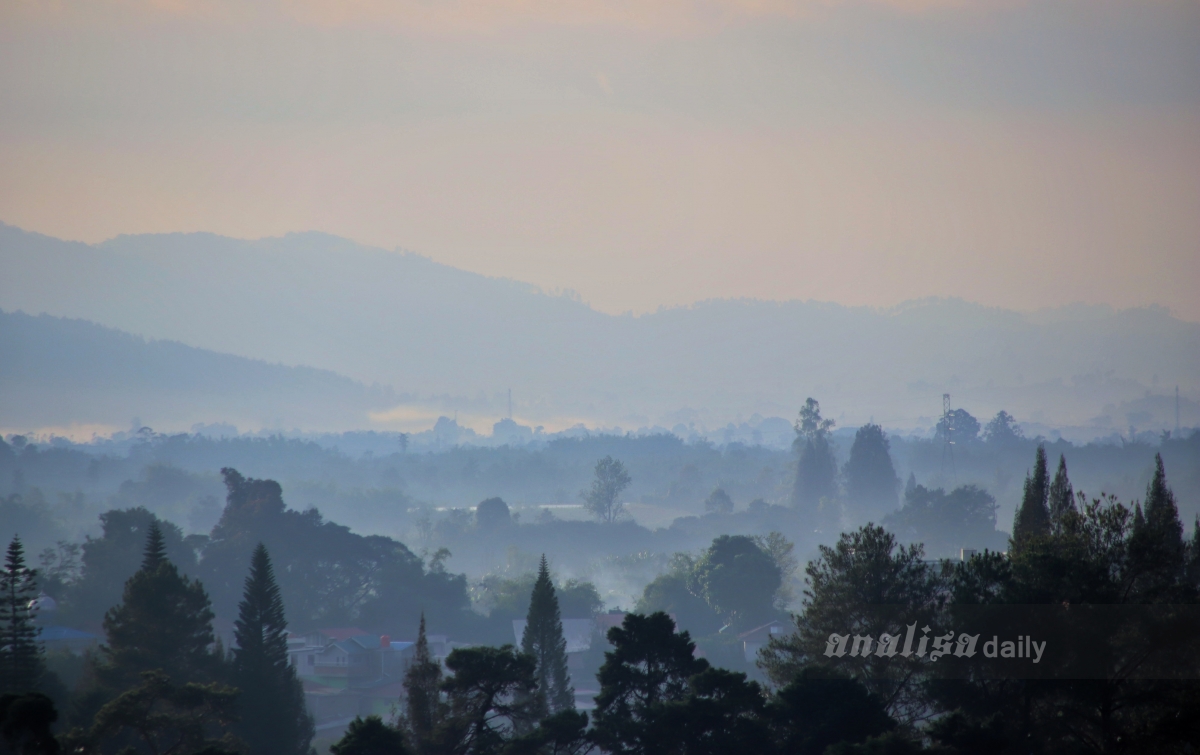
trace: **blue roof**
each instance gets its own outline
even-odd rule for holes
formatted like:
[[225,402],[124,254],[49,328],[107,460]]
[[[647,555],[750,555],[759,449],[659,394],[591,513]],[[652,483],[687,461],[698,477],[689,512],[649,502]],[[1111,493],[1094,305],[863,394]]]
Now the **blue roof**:
[[99,640],[98,636],[89,632],[63,627],[56,626],[54,627],[45,627],[41,629],[39,640],[48,642],[72,640]]
[[396,651],[401,651],[407,649],[415,644],[412,642],[400,642],[394,641],[390,642],[390,646],[391,650]]

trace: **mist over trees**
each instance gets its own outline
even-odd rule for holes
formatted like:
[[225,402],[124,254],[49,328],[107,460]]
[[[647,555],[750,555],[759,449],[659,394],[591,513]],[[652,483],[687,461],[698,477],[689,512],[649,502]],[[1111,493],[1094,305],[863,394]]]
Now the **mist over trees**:
[[[0,481],[10,481],[1,526],[37,549],[37,588],[57,605],[53,620],[103,636],[103,647],[90,656],[38,655],[39,681],[22,683],[22,705],[45,705],[62,720],[21,736],[50,737],[84,754],[128,746],[148,753],[168,740],[184,742],[186,754],[279,751],[305,754],[314,741],[350,754],[380,746],[420,753],[637,751],[656,742],[687,743],[686,751],[920,751],[922,741],[951,752],[995,735],[995,742],[1072,741],[1041,709],[1081,704],[1071,689],[1028,693],[1037,710],[1020,726],[988,717],[979,689],[918,670],[899,678],[879,655],[833,667],[820,654],[831,632],[894,633],[898,624],[937,627],[969,606],[1117,602],[1120,595],[1192,605],[1200,534],[1187,537],[1182,522],[1198,515],[1200,434],[1081,445],[1024,434],[1004,411],[980,428],[964,409],[930,437],[890,434],[877,424],[840,429],[815,398],[799,411],[790,450],[661,434],[562,437],[538,444],[417,450],[386,434],[339,435],[355,454],[318,439],[164,435],[144,427],[124,438],[82,444],[15,436],[0,440]],[[404,699],[391,717],[366,714],[325,739],[310,718],[310,695],[289,660],[288,638],[331,628],[416,641],[403,673]],[[1137,734],[1131,718],[1100,722],[1077,709],[1078,725],[1150,742],[1173,741],[1155,705],[1191,705],[1183,691],[1152,685],[1114,693],[1159,733]],[[586,645],[567,652],[566,621],[596,626]],[[844,720],[845,705],[861,706],[861,727]],[[598,703],[592,716],[575,709],[581,695]],[[157,722],[150,730],[129,724],[150,716]],[[997,710],[1019,705],[1002,695]]]

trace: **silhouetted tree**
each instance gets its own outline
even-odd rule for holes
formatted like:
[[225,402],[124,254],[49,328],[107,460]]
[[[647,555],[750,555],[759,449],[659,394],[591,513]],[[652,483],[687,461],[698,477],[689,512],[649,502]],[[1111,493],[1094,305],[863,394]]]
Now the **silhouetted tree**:
[[53,733],[52,728],[58,717],[53,701],[45,695],[37,692],[29,692],[21,695],[13,694],[0,694],[0,755],[58,755],[60,747]]
[[985,548],[1003,549],[1006,540],[996,529],[996,501],[988,492],[974,485],[961,486],[947,494],[942,488],[929,489],[918,484],[906,493],[903,508],[883,518],[883,524],[903,541],[923,543],[929,555],[936,557],[957,557],[961,548],[981,550]]
[[1014,550],[1020,549],[1034,539],[1046,536],[1050,531],[1050,512],[1048,507],[1049,481],[1046,455],[1044,447],[1039,445],[1036,454],[1034,471],[1026,476],[1022,501],[1015,515],[1012,540]]
[[534,711],[540,719],[548,714],[574,709],[574,691],[570,683],[567,669],[566,642],[563,636],[562,626],[557,597],[550,575],[546,558],[542,555],[538,575],[532,591],[522,642],[522,651],[534,659],[536,666],[535,677],[538,687],[534,695]]
[[87,755],[118,751],[127,754],[172,755],[233,755],[243,748],[230,730],[236,720],[237,690],[220,684],[174,683],[164,672],[155,670],[141,673],[142,684],[121,694],[102,707],[86,732],[73,731],[67,739],[67,751]]
[[728,753],[769,753],[773,748],[771,732],[764,714],[766,701],[761,687],[741,673],[718,668],[708,668],[689,678],[685,696],[679,700],[668,700],[650,708],[643,726],[646,731],[644,753],[680,753],[684,755],[724,755]]
[[1165,469],[1160,453],[1155,455],[1155,472],[1148,486],[1143,504],[1137,507],[1129,542],[1129,554],[1132,566],[1143,576],[1143,583],[1154,584],[1159,589],[1170,586],[1185,568],[1186,558],[1186,548],[1183,537],[1183,530],[1173,492],[1166,482]]
[[266,547],[260,543],[254,551],[235,630],[237,645],[233,652],[234,681],[241,693],[239,704],[241,719],[238,732],[250,747],[251,753],[276,753],[280,755],[308,755],[314,732],[313,721],[306,708],[302,686],[288,658],[286,623],[283,604]]
[[512,520],[510,509],[506,503],[498,496],[484,500],[476,506],[476,523],[481,529],[492,530],[510,524]]
[[1065,456],[1060,455],[1060,461],[1055,475],[1048,492],[1048,506],[1052,529],[1056,532],[1061,532],[1068,514],[1074,511],[1074,493],[1073,488],[1068,477]]
[[847,463],[843,469],[848,504],[852,512],[863,519],[882,516],[892,512],[897,508],[897,489],[899,482],[890,456],[888,439],[879,425],[868,424],[857,430]]
[[841,535],[834,547],[819,546],[819,557],[806,566],[807,584],[800,613],[795,616],[796,633],[774,637],[761,652],[759,663],[773,683],[782,688],[798,677],[807,666],[827,667],[835,662],[838,669],[848,669],[873,693],[877,694],[890,715],[905,721],[915,720],[925,711],[915,666],[905,667],[906,673],[896,673],[903,665],[878,656],[830,659],[824,652],[831,633],[879,637],[883,634],[903,635],[906,626],[916,622],[918,627],[936,622],[941,584],[935,569],[926,563],[921,545],[899,546],[894,536],[879,526],[869,525]]
[[535,665],[532,657],[519,653],[509,644],[502,647],[455,648],[446,659],[446,667],[454,674],[441,683],[448,700],[448,713],[435,734],[440,747],[446,751],[468,755],[488,755],[501,752],[512,739],[515,731],[528,729],[537,720],[531,707],[532,695],[536,688]]
[[856,743],[894,729],[897,724],[888,714],[878,696],[869,692],[858,680],[847,678],[829,670],[809,667],[803,669],[772,698],[766,712],[774,729],[779,752],[797,755],[823,755],[830,746],[841,742]]
[[695,565],[690,582],[691,591],[702,596],[715,611],[729,622],[742,627],[762,623],[772,617],[776,593],[782,582],[781,570],[772,557],[761,549],[752,537],[723,535],[715,539]]
[[623,512],[623,505],[619,499],[622,492],[631,484],[632,480],[621,461],[615,460],[609,455],[596,463],[592,488],[581,493],[585,509],[604,522],[613,523]]
[[705,501],[705,509],[707,513],[726,514],[732,513],[734,506],[734,502],[725,490],[720,487],[716,487],[710,494]]
[[1013,416],[1002,410],[990,421],[984,429],[982,438],[986,442],[996,444],[1007,444],[1024,438],[1023,433]]
[[330,746],[330,752],[334,755],[408,755],[411,751],[407,746],[402,732],[385,724],[379,716],[372,715],[364,719],[360,716],[355,718],[349,725],[343,737],[336,743]]
[[402,721],[408,732],[412,746],[421,755],[433,752],[433,735],[444,714],[440,690],[442,679],[441,665],[430,654],[426,633],[425,617],[422,612],[413,659],[405,673],[403,684],[405,691],[405,707]]
[[162,537],[165,556],[185,574],[195,574],[197,565],[195,551],[185,540],[182,530],[173,523],[161,520],[149,510],[140,508],[110,510],[100,515],[101,537],[88,537],[81,547],[82,570],[79,579],[60,603],[60,619],[81,626],[99,626],[108,609],[120,602],[124,583],[140,569],[145,556],[146,537],[153,525],[158,525]]
[[652,725],[657,719],[661,705],[684,700],[688,693],[688,680],[710,667],[706,660],[695,658],[695,647],[687,632],[676,633],[674,623],[664,612],[648,615],[626,614],[622,626],[609,629],[608,638],[614,649],[605,654],[605,661],[598,674],[601,690],[595,701],[593,740],[605,751],[621,755],[659,751],[651,748],[658,736]]
[[829,436],[835,421],[821,418],[819,402],[809,397],[795,424],[796,438],[793,445],[798,454],[796,475],[792,498],[793,505],[818,515],[821,526],[834,526],[838,518],[832,509],[837,493],[836,481],[837,466]]
[[981,427],[979,421],[965,410],[960,408],[951,411],[948,416],[941,417],[936,425],[935,440],[940,443],[949,438],[952,442],[965,444],[974,440],[978,437]]
[[21,694],[35,691],[44,673],[44,666],[41,648],[37,642],[38,631],[30,605],[37,593],[36,570],[26,567],[23,546],[19,537],[15,535],[8,546],[3,569],[0,573],[0,693]]
[[212,678],[218,661],[209,650],[214,641],[210,603],[201,583],[181,575],[175,565],[164,556],[162,532],[154,522],[148,535],[142,568],[126,582],[123,601],[105,615],[104,626],[108,642],[101,650],[107,664],[101,669],[103,678],[117,690],[135,682],[143,671],[161,670],[175,681],[206,681]]

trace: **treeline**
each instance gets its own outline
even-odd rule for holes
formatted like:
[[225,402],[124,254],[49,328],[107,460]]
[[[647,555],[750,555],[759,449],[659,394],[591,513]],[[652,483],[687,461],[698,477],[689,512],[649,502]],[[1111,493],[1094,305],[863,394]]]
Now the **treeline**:
[[[1,578],[3,608],[0,612],[0,740],[15,755],[53,755],[61,751],[84,755],[116,753],[235,755],[242,752],[310,755],[314,726],[305,706],[304,693],[287,655],[286,616],[268,551],[261,543],[253,550],[238,609],[233,647],[227,651],[214,634],[212,605],[202,583],[184,576],[168,556],[167,539],[153,520],[145,534],[141,565],[125,583],[121,600],[103,615],[104,642],[97,652],[84,655],[84,672],[72,691],[47,667],[36,624],[37,571],[27,566],[19,537],[10,542]],[[54,728],[62,710],[66,713],[56,738]]]
[[[803,599],[792,630],[772,636],[758,660],[768,685],[698,657],[696,643],[663,612],[630,614],[608,636],[591,717],[570,706],[558,598],[544,560],[531,590],[523,646],[456,648],[441,666],[428,657],[421,619],[417,657],[406,673],[404,705],[394,721],[357,720],[333,749],[335,755],[561,753],[707,753],[744,752],[821,754],[1141,752],[1187,753],[1200,736],[1200,646],[1194,632],[1200,600],[1200,522],[1186,535],[1161,457],[1143,499],[1128,507],[1113,498],[1076,493],[1061,459],[1055,472],[1040,448],[1025,482],[1007,553],[985,552],[962,561],[929,562],[920,546],[900,546],[892,533],[872,524],[844,534],[807,565]],[[138,569],[103,622],[108,640],[71,700],[64,743],[75,752],[163,752],[168,741],[177,755],[276,752],[307,748],[312,733],[283,644],[283,602],[265,546],[252,546],[238,610],[237,646],[228,654],[213,637],[211,604],[201,583],[186,577],[171,561],[167,534],[151,522]],[[37,576],[23,564],[19,541],[12,542],[4,574],[5,609],[0,663],[5,689],[23,694],[3,698],[7,742],[22,752],[55,752],[53,704],[29,691],[44,683],[27,603]],[[731,627],[752,625],[781,583],[788,543],[728,537],[676,571],[679,578]],[[229,474],[232,520],[277,510],[276,485]],[[1012,672],[1012,658],[1030,659],[1040,636],[1054,641],[1039,674]]]

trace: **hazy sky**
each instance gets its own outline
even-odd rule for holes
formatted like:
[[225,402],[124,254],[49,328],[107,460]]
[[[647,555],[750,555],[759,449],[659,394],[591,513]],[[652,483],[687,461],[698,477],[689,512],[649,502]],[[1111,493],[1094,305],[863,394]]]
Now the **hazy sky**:
[[280,0],[0,0],[0,221],[61,237],[95,242],[122,233],[204,230],[248,238],[314,228],[389,248],[400,246],[459,267],[577,291],[600,310],[642,311],[714,297],[809,298],[878,306],[935,294],[1024,309],[1081,301],[1127,306],[1161,303],[1187,319],[1200,321],[1200,1],[839,0]]

